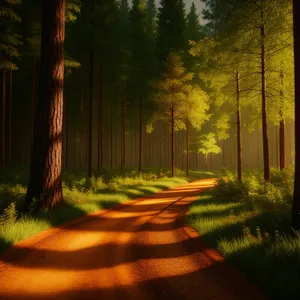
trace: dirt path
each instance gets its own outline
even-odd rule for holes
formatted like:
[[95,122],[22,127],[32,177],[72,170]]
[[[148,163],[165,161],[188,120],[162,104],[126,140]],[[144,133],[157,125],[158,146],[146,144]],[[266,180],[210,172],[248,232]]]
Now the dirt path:
[[213,185],[213,180],[202,180],[184,186],[158,193],[142,200],[128,202],[113,209],[92,214],[71,222],[60,228],[54,228],[19,243],[0,257],[0,299],[84,299],[157,300],[198,299],[204,300],[213,299],[232,300],[265,299],[244,278],[231,267],[225,263],[219,254],[203,245],[195,231],[184,225],[183,218],[188,204],[194,200],[199,191]]

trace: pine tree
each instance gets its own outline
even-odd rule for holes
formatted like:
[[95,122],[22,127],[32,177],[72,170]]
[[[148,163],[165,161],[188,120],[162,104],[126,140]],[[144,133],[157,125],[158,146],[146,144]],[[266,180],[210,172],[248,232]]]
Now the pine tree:
[[[179,56],[171,52],[167,58],[166,67],[166,71],[163,76],[163,79],[156,83],[156,92],[154,95],[154,100],[157,104],[157,109],[154,113],[151,121],[148,125],[147,131],[152,132],[154,121],[161,120],[168,122],[170,128],[171,138],[171,173],[173,177],[175,174],[175,131],[183,129],[188,129],[186,126],[188,120],[195,128],[200,129],[205,120],[209,117],[207,113],[208,107],[208,99],[205,93],[197,86],[190,85],[193,78],[193,73],[188,72],[187,73]],[[188,160],[187,162],[187,173],[188,171]]]
[[64,50],[65,28],[65,0],[45,1],[43,1],[42,21],[41,68],[39,84],[39,96],[37,104],[35,120],[34,135],[29,182],[26,195],[26,208],[29,208],[33,199],[39,200],[39,207],[50,208],[50,209],[62,204],[63,200],[61,176],[62,160],[61,162],[62,152],[63,95],[64,73]]
[[181,52],[185,49],[186,41],[185,33],[186,25],[185,6],[183,0],[160,0],[160,6],[158,10],[158,18],[157,25],[158,23],[157,34],[157,53],[158,57],[161,61],[165,60],[168,55],[171,51],[177,51]]
[[295,0],[293,1],[294,39],[294,43],[295,65],[295,175],[294,192],[292,208],[292,225],[294,229],[299,230],[300,228],[300,161],[299,157],[300,149],[300,2]]
[[[12,71],[17,69],[17,67],[13,60],[15,58],[19,56],[18,46],[20,46],[21,42],[21,38],[16,32],[15,23],[20,22],[20,18],[15,11],[13,6],[21,2],[17,0],[4,0],[0,5],[0,70],[2,70],[2,74],[3,78],[2,83],[2,120],[1,124],[2,129],[1,134],[1,152],[0,169],[4,169],[6,160],[5,158],[6,154],[6,103],[7,97],[6,93],[7,75],[8,70],[10,78],[9,82],[10,86],[9,91],[9,111],[11,112],[12,90]],[[11,113],[9,115],[9,147],[10,149],[11,131]]]

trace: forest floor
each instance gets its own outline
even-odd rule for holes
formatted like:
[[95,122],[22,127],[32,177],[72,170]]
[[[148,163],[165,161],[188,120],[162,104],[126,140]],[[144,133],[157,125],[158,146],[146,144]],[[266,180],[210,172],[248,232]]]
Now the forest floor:
[[55,228],[50,229],[16,244],[1,256],[0,273],[0,298],[15,299],[149,299],[231,299],[266,299],[239,272],[225,262],[219,252],[209,248],[203,243],[196,231],[184,224],[185,214],[189,204],[198,197],[199,193],[214,185],[214,179],[197,181],[136,200],[124,202],[108,210],[99,211],[82,217]]

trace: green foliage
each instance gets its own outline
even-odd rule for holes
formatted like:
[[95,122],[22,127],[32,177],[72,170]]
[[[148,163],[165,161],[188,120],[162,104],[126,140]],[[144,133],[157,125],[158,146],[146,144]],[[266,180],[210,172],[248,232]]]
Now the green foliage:
[[[0,199],[6,199],[10,194],[10,201],[8,205],[3,201],[0,206],[0,212],[2,212],[0,219],[0,253],[8,247],[17,242],[47,229],[53,226],[57,226],[68,221],[96,211],[102,209],[106,209],[130,199],[140,197],[144,195],[156,192],[182,184],[186,183],[188,179],[180,178],[157,178],[153,178],[153,172],[147,172],[141,177],[137,176],[138,172],[135,170],[128,171],[127,176],[123,177],[116,173],[111,179],[106,180],[102,177],[93,177],[90,179],[74,173],[64,174],[63,192],[65,200],[65,204],[59,209],[50,211],[44,210],[37,213],[33,204],[31,213],[22,215],[17,220],[17,209],[23,202],[26,191],[24,187],[16,184],[6,184],[0,185]],[[35,201],[37,206],[39,201]]]
[[158,18],[157,25],[158,23],[157,34],[157,50],[160,61],[164,61],[168,56],[171,52],[178,51],[182,51],[185,46],[185,31],[186,25],[185,6],[183,0],[160,0],[160,6],[158,9]]
[[14,224],[17,219],[17,215],[16,204],[13,202],[11,202],[7,208],[5,208],[3,212],[0,216],[0,226],[2,226],[5,224]]
[[14,6],[21,3],[21,1],[15,0],[3,0],[0,5],[0,69],[18,70],[16,64],[12,60],[12,59],[20,56],[18,48],[22,44],[20,35],[15,32],[17,32],[16,27],[16,23],[20,23],[21,20],[19,16],[16,12]]
[[218,178],[219,186],[214,190],[201,195],[198,201],[191,205],[188,216],[190,224],[200,232],[201,236],[209,246],[218,248],[228,261],[241,271],[271,299],[298,299],[300,282],[299,278],[300,256],[300,240],[298,235],[290,230],[290,212],[291,206],[289,200],[284,197],[283,187],[286,181],[283,174],[292,174],[292,170],[285,170],[281,173],[273,169],[272,174],[274,185],[264,186],[262,172],[253,172],[245,175],[242,183],[237,181],[234,173],[227,171]]
[[214,133],[208,133],[198,138],[198,141],[197,141],[199,145],[198,152],[203,154],[206,156],[210,154],[219,154],[223,151],[222,150],[217,144],[217,141]]

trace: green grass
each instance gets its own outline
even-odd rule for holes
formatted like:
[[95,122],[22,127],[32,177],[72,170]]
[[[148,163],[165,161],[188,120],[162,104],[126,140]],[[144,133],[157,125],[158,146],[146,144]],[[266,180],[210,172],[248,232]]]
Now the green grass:
[[[264,291],[272,299],[280,300],[285,299],[293,300],[299,299],[300,291],[300,236],[290,229],[290,211],[291,207],[288,193],[283,192],[282,180],[275,181],[270,193],[269,187],[259,195],[255,194],[256,184],[252,182],[252,187],[245,191],[245,187],[239,187],[233,178],[229,183],[201,195],[198,200],[191,205],[188,215],[188,221],[190,225],[197,229],[202,237],[209,246],[219,249],[226,259],[244,273],[250,280]],[[245,184],[249,184],[249,178],[245,178]],[[288,185],[283,188],[288,190]],[[237,198],[232,195],[239,195]],[[282,191],[282,195],[277,191]],[[240,189],[241,193],[236,189]]]
[[[10,174],[1,178],[4,183],[0,184],[0,253],[11,246],[15,243],[47,229],[53,226],[57,226],[68,221],[99,210],[109,208],[124,201],[140,197],[179,185],[186,183],[190,180],[184,177],[151,179],[158,176],[150,173],[145,173],[141,176],[137,176],[136,171],[132,170],[127,172],[125,176],[115,173],[106,177],[94,177],[90,180],[84,177],[82,174],[70,173],[65,172],[63,176],[63,190],[65,202],[64,206],[58,209],[51,211],[43,211],[34,216],[30,215],[18,215],[16,220],[15,214],[21,206],[26,192],[26,180],[25,176],[18,173],[14,176]],[[7,208],[12,203],[13,207]]]

